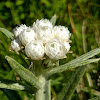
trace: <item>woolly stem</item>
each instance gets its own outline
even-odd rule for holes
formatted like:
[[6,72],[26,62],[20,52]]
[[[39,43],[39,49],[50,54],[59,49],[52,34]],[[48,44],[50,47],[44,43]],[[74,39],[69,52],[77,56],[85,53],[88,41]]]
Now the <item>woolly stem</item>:
[[36,75],[37,76],[39,81],[41,84],[41,88],[36,90],[35,96],[35,100],[51,100],[51,87],[50,80],[47,80],[45,77],[44,72],[45,74],[44,67],[44,66],[42,62],[35,62],[36,70],[35,69]]
[[36,100],[51,100],[51,92],[50,81],[51,80],[47,81],[44,76],[40,75],[38,78],[41,83],[41,89],[38,89],[36,92]]

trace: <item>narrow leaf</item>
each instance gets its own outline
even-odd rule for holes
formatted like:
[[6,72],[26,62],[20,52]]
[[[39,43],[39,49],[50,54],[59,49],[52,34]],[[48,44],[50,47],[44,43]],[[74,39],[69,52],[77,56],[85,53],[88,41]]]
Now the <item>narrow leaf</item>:
[[50,21],[53,25],[54,26],[56,22],[56,16],[57,18],[56,13],[51,19]]
[[70,78],[66,80],[66,84],[65,85],[62,89],[58,96],[57,95],[57,100],[70,100],[75,90],[77,85],[84,74],[86,67],[87,66],[82,66],[80,67],[74,70],[76,71],[72,72]]
[[38,89],[42,86],[41,85],[38,80],[36,76],[31,72],[25,68],[17,62],[12,58],[8,56],[5,57],[6,59],[9,63],[13,70],[22,78],[32,85]]
[[91,94],[96,96],[100,96],[100,92],[94,89],[91,89],[87,87],[78,87],[78,90],[88,93],[91,92]]
[[47,72],[46,78],[49,78],[51,75],[62,72],[69,69],[75,68],[79,66],[85,65],[91,63],[96,62],[100,60],[100,58],[96,58],[98,59],[92,59],[80,61],[77,61],[75,64],[75,62],[71,64],[70,63],[70,62],[64,65],[56,67]]
[[100,96],[90,99],[87,100],[100,100]]
[[[100,53],[100,48],[97,48],[97,49],[93,50],[69,62],[69,63],[66,63],[67,64],[62,65],[49,70],[49,71],[47,71],[46,76],[48,78],[50,76],[56,73],[62,72],[68,69],[75,68],[79,66],[82,66],[82,65],[89,64],[89,63],[96,62],[96,61],[99,61],[100,59],[89,59],[90,58],[98,54],[98,53]],[[89,59],[89,60],[88,60]]]
[[0,88],[4,88],[12,90],[21,90],[26,91],[32,93],[33,93],[33,92],[30,86],[14,81],[5,79],[0,79]]
[[4,28],[0,28],[0,31],[4,33],[8,38],[13,39],[14,36],[13,33],[12,33],[6,29]]
[[45,95],[45,99],[47,100],[51,100],[51,80],[48,80],[45,86],[45,87],[47,91],[45,92],[46,94]]
[[13,90],[4,89],[0,89],[1,90],[3,91],[5,95],[10,99],[8,100],[22,100],[18,93],[19,92],[17,92]]

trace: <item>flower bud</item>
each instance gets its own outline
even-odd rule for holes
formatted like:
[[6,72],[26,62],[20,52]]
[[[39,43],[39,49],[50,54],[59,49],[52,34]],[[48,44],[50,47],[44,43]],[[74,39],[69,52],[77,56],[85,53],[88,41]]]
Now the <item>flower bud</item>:
[[32,28],[26,28],[28,29],[24,29],[21,33],[20,32],[19,39],[24,46],[28,43],[29,43],[33,40],[35,39],[35,34],[34,30],[30,29]]
[[54,39],[52,40],[47,43],[46,42],[45,48],[45,52],[48,57],[55,60],[62,59],[66,57],[65,52],[66,54],[65,50],[66,51],[64,46],[60,40]]
[[12,41],[11,42],[11,48],[15,51],[19,51],[21,48],[21,44],[19,40],[17,39],[19,38],[15,39]]
[[37,22],[33,24],[33,28],[35,31],[37,35],[37,39],[43,42],[44,44],[54,37],[53,33],[52,32],[53,25],[52,24],[49,20],[45,19],[41,19],[43,20],[38,21],[40,20],[35,21]]
[[48,20],[47,19],[43,19],[39,20],[37,18],[36,22],[33,23],[33,28],[35,32],[40,28],[45,27],[52,28],[53,27],[52,23]]
[[64,41],[68,41],[70,37],[71,34],[70,33],[68,29],[69,28],[67,28],[63,26],[55,26],[53,30],[55,38],[58,38]]
[[25,29],[27,29],[27,26],[24,24],[25,25],[21,24],[20,26],[13,29],[14,36],[17,37],[18,37],[22,30],[23,31]]
[[25,48],[25,52],[27,56],[34,60],[41,60],[43,58],[44,54],[44,47],[42,43],[38,41],[32,41],[26,45]]

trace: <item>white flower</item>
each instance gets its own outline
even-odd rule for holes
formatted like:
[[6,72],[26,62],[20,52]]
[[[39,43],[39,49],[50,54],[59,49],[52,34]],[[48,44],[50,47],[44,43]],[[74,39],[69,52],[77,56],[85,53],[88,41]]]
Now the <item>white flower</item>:
[[55,37],[56,38],[58,38],[64,41],[68,41],[70,37],[71,34],[70,33],[68,29],[69,28],[67,28],[63,26],[55,26],[53,30]]
[[32,59],[33,60],[42,60],[44,59],[44,55],[48,56],[50,59],[57,60],[61,59],[66,58],[66,55],[70,49],[70,37],[71,35],[68,29],[64,26],[58,25],[60,26],[54,26],[53,27],[52,22],[51,22],[47,19],[43,19],[39,20],[36,20],[36,22],[34,22],[32,27],[27,27],[27,26],[22,24],[18,27],[17,27],[13,30],[15,38],[16,39],[11,42],[11,46],[13,50],[17,51],[21,50],[22,46],[25,47],[25,53],[27,56],[28,57]]
[[52,23],[47,19],[40,19],[42,20],[37,19],[36,22],[33,23],[33,28],[35,32],[40,28],[44,27],[51,28],[53,27]]
[[20,26],[13,29],[14,36],[17,37],[18,37],[22,30],[23,31],[25,29],[27,29],[27,26],[24,24],[25,25],[21,24]]
[[53,38],[54,36],[52,33],[52,29],[45,27],[40,28],[42,29],[38,29],[37,35],[37,39],[43,42],[44,44]]
[[21,44],[19,40],[17,39],[19,38],[15,39],[12,41],[11,42],[11,48],[15,51],[19,51],[21,48]]
[[44,47],[42,43],[38,41],[31,41],[30,43],[25,46],[25,52],[27,56],[34,60],[39,60],[43,58],[44,54]]
[[45,52],[48,57],[55,60],[62,59],[66,57],[65,53],[66,54],[65,46],[64,48],[64,46],[60,40],[54,39],[52,40],[47,43],[46,42],[45,48]]
[[70,49],[70,45],[69,42],[64,42],[64,46],[66,50],[66,52],[67,54]]
[[35,34],[34,30],[30,29],[32,28],[26,28],[28,29],[24,29],[19,35],[19,39],[24,46],[28,43],[29,43],[33,40],[35,40]]
[[37,35],[37,39],[43,42],[44,44],[54,37],[53,33],[52,32],[53,25],[52,24],[49,20],[45,19],[41,19],[43,20],[37,20],[36,23],[33,24],[33,28],[35,31]]

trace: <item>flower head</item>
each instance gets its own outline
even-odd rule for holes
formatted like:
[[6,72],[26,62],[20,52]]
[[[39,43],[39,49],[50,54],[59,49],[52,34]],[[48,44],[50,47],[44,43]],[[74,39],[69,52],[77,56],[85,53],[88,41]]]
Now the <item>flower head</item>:
[[70,48],[70,43],[69,45],[70,39],[70,37],[71,35],[68,29],[64,26],[58,25],[60,26],[53,26],[51,22],[49,20],[45,19],[40,19],[42,20],[36,20],[36,22],[34,22],[32,27],[27,27],[27,26],[22,24],[18,27],[17,27],[13,30],[14,32],[15,39],[11,42],[11,46],[13,50],[18,51],[20,50],[21,52],[21,47],[25,48],[22,50],[25,50],[25,55],[26,53],[27,57],[31,58],[33,60],[41,60],[46,57],[48,56],[51,59],[57,60],[61,59],[66,58],[66,54],[69,52]]
[[52,32],[53,25],[52,24],[49,20],[45,19],[41,19],[43,20],[37,20],[36,23],[33,24],[33,29],[35,30],[37,37],[37,39],[43,42],[44,44],[54,37],[53,33]]
[[48,20],[47,19],[43,19],[39,20],[37,18],[36,22],[33,23],[33,28],[35,32],[40,28],[45,27],[52,28],[53,27],[52,23]]
[[24,24],[25,25],[21,24],[20,26],[13,29],[14,36],[17,37],[18,37],[22,30],[23,31],[25,29],[27,29],[27,26]]
[[39,60],[43,58],[44,54],[44,47],[42,43],[38,41],[32,41],[26,45],[25,48],[25,52],[27,56],[34,60]]
[[71,34],[70,33],[68,29],[69,28],[67,28],[63,26],[55,26],[53,30],[55,38],[58,38],[64,41],[68,41],[70,37]]
[[52,40],[47,43],[46,42],[45,48],[45,52],[48,57],[52,59],[59,60],[57,59],[62,59],[66,57],[65,52],[66,54],[64,46],[60,40],[54,39]]
[[32,31],[32,29],[28,27],[29,28],[25,29],[22,31],[21,32],[19,35],[19,39],[24,46],[28,43],[29,43],[33,40],[35,40],[35,33],[33,29]]

